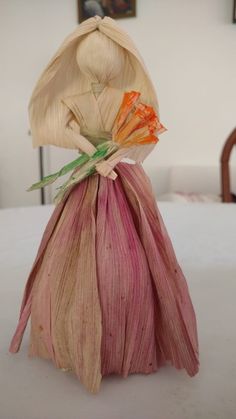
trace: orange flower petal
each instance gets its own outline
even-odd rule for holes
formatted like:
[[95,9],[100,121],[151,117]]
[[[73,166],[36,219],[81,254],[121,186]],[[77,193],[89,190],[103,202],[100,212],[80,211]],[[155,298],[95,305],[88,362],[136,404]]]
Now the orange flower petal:
[[125,121],[128,115],[139,98],[140,97],[140,93],[138,92],[133,91],[129,92],[125,92],[122,103],[114,124],[114,131],[117,132],[123,124]]

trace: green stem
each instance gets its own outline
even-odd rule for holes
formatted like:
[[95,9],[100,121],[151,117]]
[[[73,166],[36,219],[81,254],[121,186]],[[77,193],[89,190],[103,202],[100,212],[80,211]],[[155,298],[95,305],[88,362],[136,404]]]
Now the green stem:
[[109,146],[110,142],[106,140],[102,143],[98,145],[96,150],[92,156],[87,155],[89,154],[84,153],[76,159],[64,166],[57,172],[52,174],[45,177],[40,181],[36,183],[35,183],[26,191],[31,191],[42,188],[56,181],[59,177],[63,176],[74,169],[83,165],[89,161],[91,159],[95,159],[98,157],[102,157],[106,155],[106,152]]
[[100,162],[104,157],[108,157],[114,153],[118,148],[116,144],[109,142],[109,144],[104,145],[104,146],[101,150],[97,150],[87,163],[83,165],[79,171],[75,173],[73,173],[67,181],[59,188],[59,192],[58,193],[55,197],[54,199],[54,203],[57,204],[62,200],[67,190],[71,187],[80,182],[92,174],[96,173],[96,164]]

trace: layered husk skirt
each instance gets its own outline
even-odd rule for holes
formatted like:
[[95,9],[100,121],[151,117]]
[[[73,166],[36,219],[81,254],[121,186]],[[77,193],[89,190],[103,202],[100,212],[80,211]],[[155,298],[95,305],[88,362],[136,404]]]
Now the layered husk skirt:
[[45,230],[39,250],[25,289],[18,326],[10,347],[11,352],[18,352],[29,316],[31,316],[31,327],[29,355],[51,359],[56,367],[72,370],[89,391],[98,392],[102,376],[114,373],[125,377],[132,373],[150,373],[156,371],[163,364],[170,363],[178,369],[184,368],[191,377],[198,372],[198,348],[196,320],[186,281],[177,260],[169,237],[167,233],[153,195],[150,182],[140,164],[130,164],[121,162],[115,167],[118,175],[115,181],[98,175],[91,176],[75,186],[61,203],[55,209]]

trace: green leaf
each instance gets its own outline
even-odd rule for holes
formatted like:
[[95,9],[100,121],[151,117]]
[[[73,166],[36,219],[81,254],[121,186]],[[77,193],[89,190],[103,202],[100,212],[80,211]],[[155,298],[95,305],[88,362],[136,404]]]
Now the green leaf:
[[40,181],[32,185],[27,191],[32,191],[46,186],[53,183],[54,182],[60,177],[66,174],[76,168],[80,166],[88,161],[90,157],[85,153],[84,152],[81,156],[64,166],[57,172],[53,174],[49,175],[45,177]]

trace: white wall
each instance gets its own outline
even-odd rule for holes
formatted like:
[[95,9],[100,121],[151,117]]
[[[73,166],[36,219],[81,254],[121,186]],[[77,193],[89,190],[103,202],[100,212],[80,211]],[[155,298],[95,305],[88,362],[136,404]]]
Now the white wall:
[[[137,0],[137,18],[123,19],[118,22],[133,38],[145,60],[158,94],[162,121],[168,128],[168,132],[161,136],[161,141],[145,163],[145,167],[152,179],[156,190],[160,192],[166,188],[169,168],[176,165],[211,166],[216,167],[224,140],[235,125],[236,115],[236,25],[232,24],[233,0]],[[0,0],[0,40],[1,56],[0,79],[1,86],[0,109],[0,207],[37,204],[39,200],[39,193],[24,193],[27,186],[38,179],[37,151],[32,150],[28,135],[27,105],[33,87],[41,72],[62,41],[77,26],[77,0]],[[67,161],[71,154],[59,149],[51,151],[51,171],[63,161]]]

